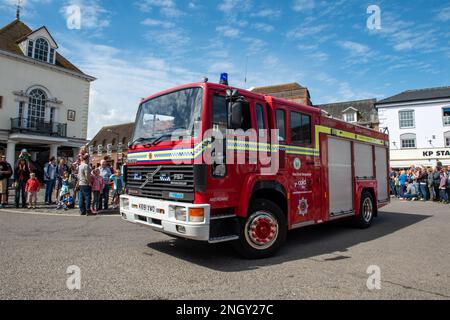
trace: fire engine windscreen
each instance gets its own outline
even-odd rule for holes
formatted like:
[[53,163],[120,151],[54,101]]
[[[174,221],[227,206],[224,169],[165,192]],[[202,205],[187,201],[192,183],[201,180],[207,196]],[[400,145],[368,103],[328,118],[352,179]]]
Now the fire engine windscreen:
[[188,88],[163,95],[152,99],[141,104],[138,112],[134,136],[134,141],[150,140],[164,138],[177,140],[181,137],[188,136],[195,136],[199,134],[201,129],[201,115],[203,95],[203,88]]

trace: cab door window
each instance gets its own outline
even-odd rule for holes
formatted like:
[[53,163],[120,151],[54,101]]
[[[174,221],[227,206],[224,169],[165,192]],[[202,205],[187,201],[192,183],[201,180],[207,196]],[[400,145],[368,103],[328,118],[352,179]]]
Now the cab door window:
[[276,111],[276,121],[277,129],[279,130],[278,137],[278,141],[285,141],[286,139],[286,124],[285,126],[286,120],[286,114],[284,110],[280,109],[279,109],[277,110]]
[[261,137],[265,137],[266,135],[266,131],[267,127],[265,119],[264,109],[262,105],[258,103],[256,105],[256,115],[257,125],[258,135]]
[[302,113],[296,112],[290,112],[290,123],[291,143],[302,145],[309,145],[312,143],[311,128],[311,116]]
[[225,96],[218,95],[214,95],[212,99],[212,121],[213,129],[216,130],[220,131],[224,133],[226,131],[228,124],[228,118],[227,105]]

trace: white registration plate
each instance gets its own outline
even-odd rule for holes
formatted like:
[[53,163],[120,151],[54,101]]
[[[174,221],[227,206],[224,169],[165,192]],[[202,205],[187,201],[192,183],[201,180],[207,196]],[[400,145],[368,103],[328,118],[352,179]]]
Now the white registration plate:
[[152,206],[144,204],[139,204],[139,209],[143,211],[145,211],[151,213],[156,213],[156,209],[155,206]]

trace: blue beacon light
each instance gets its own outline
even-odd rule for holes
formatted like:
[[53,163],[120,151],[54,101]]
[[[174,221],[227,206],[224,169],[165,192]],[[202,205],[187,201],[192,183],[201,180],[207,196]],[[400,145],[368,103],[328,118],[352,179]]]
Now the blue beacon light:
[[222,73],[220,76],[220,84],[224,85],[228,85],[228,73]]

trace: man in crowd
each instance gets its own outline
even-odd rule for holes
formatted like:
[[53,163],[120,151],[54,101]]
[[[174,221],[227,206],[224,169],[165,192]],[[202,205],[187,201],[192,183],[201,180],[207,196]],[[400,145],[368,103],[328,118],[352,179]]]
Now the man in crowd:
[[0,158],[0,209],[3,209],[7,203],[8,191],[8,181],[11,177],[13,173],[13,171],[11,166],[6,160],[6,158],[3,154]]
[[55,157],[51,157],[44,169],[44,181],[46,185],[45,196],[45,204],[49,205],[52,204],[52,196],[56,181],[57,173],[57,168],[56,161]]
[[397,191],[395,185],[395,180],[397,176],[397,172],[390,168],[389,179],[391,194],[391,195],[396,197],[398,196]]
[[108,164],[106,160],[102,160],[100,163],[100,175],[103,179],[104,181],[104,185],[103,190],[101,195],[101,199],[99,205],[99,210],[108,210],[109,203],[110,189],[110,180],[112,173],[112,171]]
[[441,180],[440,171],[441,170],[437,167],[433,167],[433,174],[432,172],[433,178],[433,188],[434,194],[435,196],[434,201],[440,201],[440,193],[439,188]]
[[85,154],[82,157],[80,164],[78,168],[78,179],[79,193],[78,198],[81,215],[91,215],[91,169],[89,165],[89,155]]

